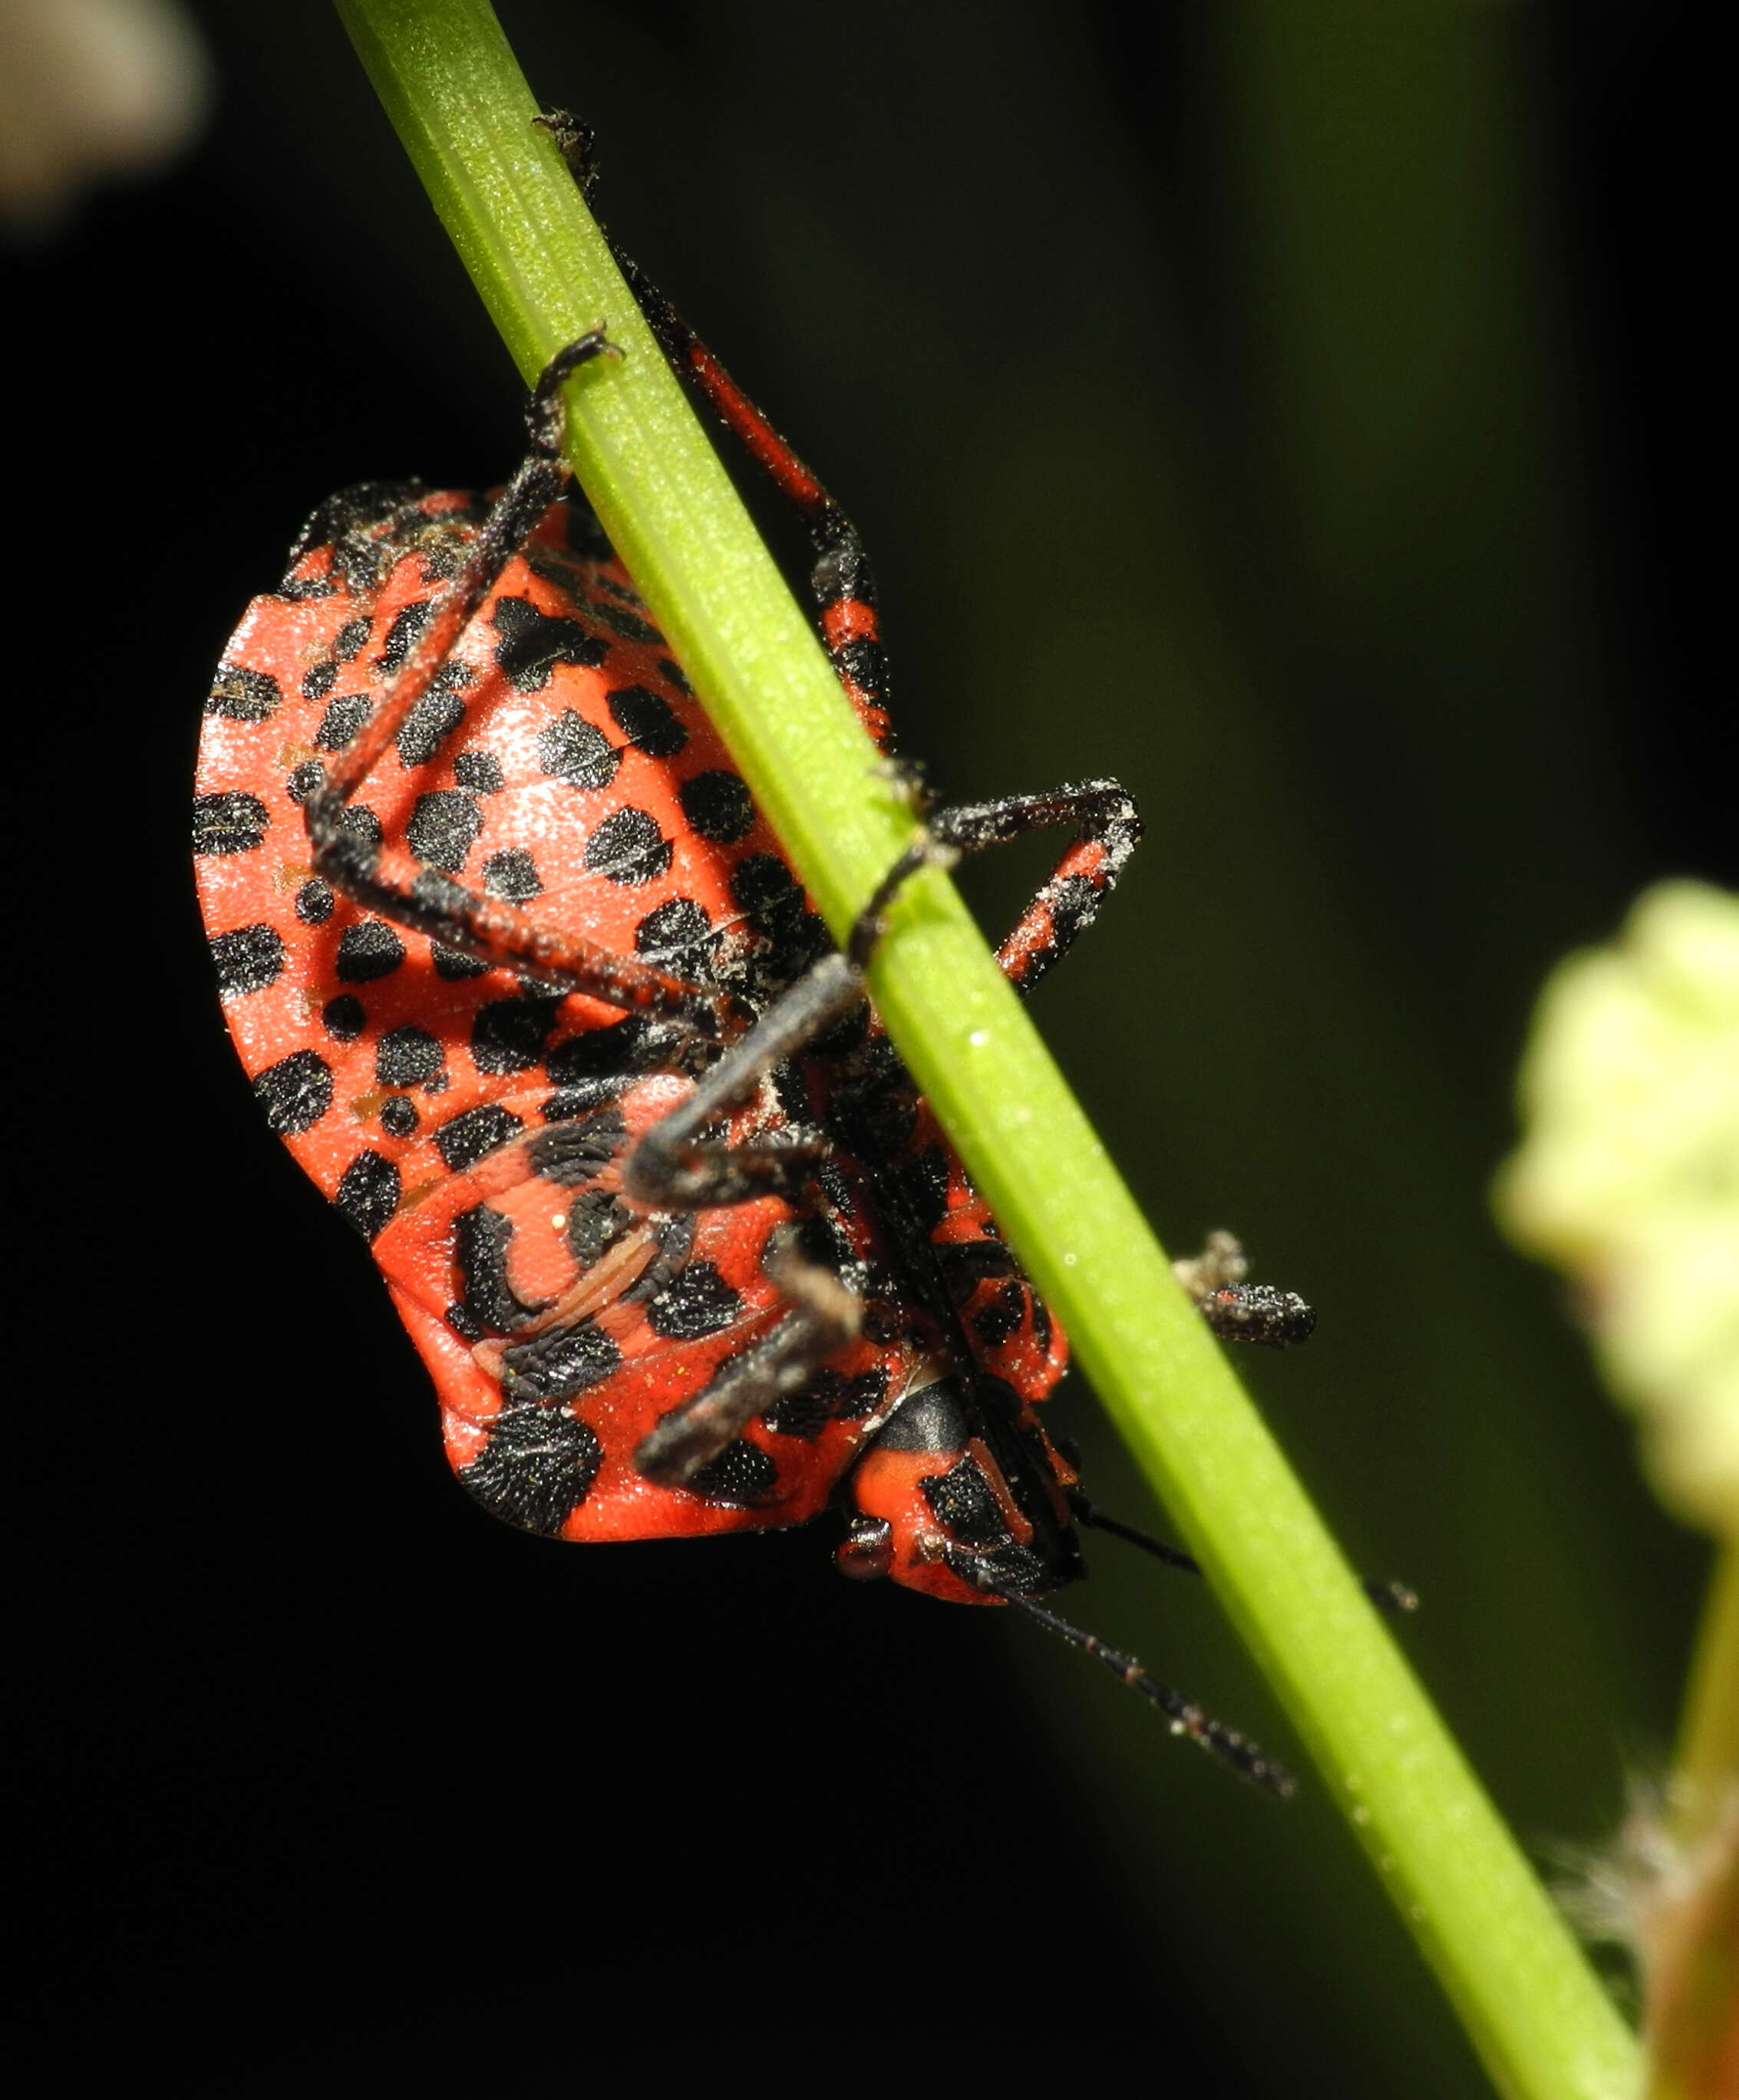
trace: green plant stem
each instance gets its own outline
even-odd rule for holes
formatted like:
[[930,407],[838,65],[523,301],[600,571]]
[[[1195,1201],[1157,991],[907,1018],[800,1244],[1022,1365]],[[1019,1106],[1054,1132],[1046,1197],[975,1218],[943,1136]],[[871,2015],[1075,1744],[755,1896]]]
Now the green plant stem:
[[1694,1843],[1718,1815],[1739,1780],[1739,1545],[1727,1541],[1718,1551],[1692,1665],[1673,1771],[1670,1817],[1675,1837],[1686,1844]]
[[[1079,1361],[1273,1683],[1503,2092],[1530,2100],[1615,2100],[1634,2085],[1634,2045],[1234,1379],[946,878],[932,872],[903,892],[870,979],[889,1028],[1042,1291],[1070,1330]],[[339,11],[428,192],[527,381],[557,347],[603,320],[626,360],[591,368],[570,386],[570,457],[589,496],[830,927],[838,936],[911,836],[911,819],[873,771],[876,757],[638,315],[550,139],[532,124],[536,105],[484,0],[338,0]]]

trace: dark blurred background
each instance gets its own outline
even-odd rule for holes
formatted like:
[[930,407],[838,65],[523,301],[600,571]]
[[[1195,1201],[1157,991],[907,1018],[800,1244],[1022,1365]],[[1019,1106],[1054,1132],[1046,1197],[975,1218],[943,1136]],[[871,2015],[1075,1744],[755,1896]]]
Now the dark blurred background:
[[[962,795],[1114,771],[1141,801],[1148,842],[1101,928],[1042,995],[1039,1019],[1173,1250],[1225,1224],[1322,1312],[1309,1350],[1247,1367],[1268,1415],[1355,1561],[1423,1594],[1401,1638],[1505,1813],[1538,1858],[1600,1842],[1671,1737],[1704,1556],[1649,1501],[1551,1279],[1505,1251],[1485,1209],[1531,998],[1561,951],[1609,933],[1638,887],[1667,872],[1736,881],[1732,717],[1711,704],[1723,589],[1707,456],[1715,334],[1703,311],[1714,112],[1690,11],[1624,0],[1550,5],[794,5],[502,4],[535,90],[599,124],[607,219],[824,472],[879,553],[904,745]],[[516,455],[519,386],[327,10],[206,0],[218,100],[201,143],[156,180],[104,190],[5,256],[13,402],[14,1051],[16,1350],[10,1780],[23,1932],[4,1973],[43,2092],[121,2069],[189,2093],[279,2095],[369,2080],[515,2094],[601,2074],[900,2080],[1044,2075],[1202,2094],[1474,2096],[1481,2074],[1319,1789],[1282,1809],[1172,1742],[1110,1683],[1026,1627],[839,1582],[815,1532],[581,1552],[496,1526],[448,1480],[426,1382],[365,1259],[262,1127],[220,1029],[183,854],[192,747],[211,663],[316,498],[364,475],[497,480]],[[1074,1612],[1284,1752],[1296,1747],[1206,1594],[1101,1544]],[[1160,1525],[1077,1379],[1053,1404],[1103,1502]],[[995,929],[1038,870],[1017,854],[969,882]]]

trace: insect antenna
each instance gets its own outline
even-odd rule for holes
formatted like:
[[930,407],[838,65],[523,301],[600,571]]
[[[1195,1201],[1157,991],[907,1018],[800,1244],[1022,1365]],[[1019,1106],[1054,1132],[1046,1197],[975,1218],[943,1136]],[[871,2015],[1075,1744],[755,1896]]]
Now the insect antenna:
[[[1194,1557],[1107,1515],[1076,1488],[1066,1491],[1072,1515],[1082,1527],[1096,1529],[1132,1544],[1171,1568],[1199,1575],[1203,1571]],[[1418,1608],[1419,1596],[1410,1586],[1397,1581],[1385,1582],[1361,1578],[1361,1586],[1367,1597],[1379,1609],[1394,1617],[1410,1612]]]
[[1287,1768],[1247,1738],[1216,1720],[1184,1696],[1153,1679],[1135,1658],[1116,1649],[1031,1599],[1005,1594],[1007,1600],[1051,1633],[1108,1667],[1127,1686],[1149,1701],[1167,1717],[1172,1733],[1185,1735],[1244,1776],[1283,1799],[1294,1794],[1296,1781]]

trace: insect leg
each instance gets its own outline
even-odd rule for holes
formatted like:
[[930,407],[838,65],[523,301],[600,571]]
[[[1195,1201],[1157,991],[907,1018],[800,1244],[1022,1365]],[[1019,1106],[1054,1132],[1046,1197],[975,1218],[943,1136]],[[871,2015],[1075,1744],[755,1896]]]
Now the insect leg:
[[[673,369],[688,378],[801,521],[816,552],[810,580],[823,644],[845,693],[879,749],[891,750],[886,661],[878,633],[876,584],[861,535],[828,491],[667,298],[605,231],[613,254]],[[598,181],[592,128],[559,109],[533,121],[551,132],[589,204]]]
[[599,326],[558,352],[541,373],[527,403],[529,452],[491,510],[475,541],[360,731],[302,802],[316,871],[357,903],[487,964],[510,968],[556,992],[583,992],[625,1011],[664,1014],[715,1038],[723,1031],[722,1007],[718,997],[548,925],[514,903],[474,892],[436,871],[422,868],[395,877],[383,867],[379,844],[349,820],[349,805],[395,740],[507,565],[567,484],[568,470],[560,452],[565,420],[560,386],[572,372],[598,355],[618,355]]
[[868,944],[859,954],[856,932],[851,952],[861,964],[872,946],[881,911],[905,879],[925,864],[951,864],[957,857],[1052,826],[1073,826],[1079,832],[998,951],[998,964],[1019,990],[1029,991],[1093,920],[1141,836],[1141,823],[1132,798],[1115,779],[1065,784],[1050,792],[945,807],[928,814],[923,836],[889,873],[858,924],[868,931]]
[[1224,1339],[1247,1341],[1278,1348],[1306,1340],[1315,1329],[1314,1311],[1295,1293],[1246,1281],[1248,1263],[1238,1240],[1229,1231],[1210,1232],[1202,1255],[1172,1263],[1174,1275],[1198,1306],[1211,1328]]

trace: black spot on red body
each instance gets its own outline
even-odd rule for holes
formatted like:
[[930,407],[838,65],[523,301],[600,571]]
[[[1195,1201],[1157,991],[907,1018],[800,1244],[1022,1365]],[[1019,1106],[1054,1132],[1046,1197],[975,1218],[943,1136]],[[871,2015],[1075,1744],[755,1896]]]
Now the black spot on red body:
[[336,1207],[354,1228],[371,1242],[393,1219],[400,1199],[401,1183],[399,1168],[381,1154],[367,1149],[356,1155],[342,1177],[333,1199]]
[[603,661],[609,646],[571,618],[544,615],[527,598],[504,595],[497,600],[490,620],[501,638],[495,651],[497,664],[517,691],[541,691],[548,683],[557,663],[594,668]]
[[505,785],[505,776],[499,760],[488,752],[474,749],[460,752],[453,761],[453,775],[458,784],[480,794],[499,793]]
[[989,1550],[1015,1543],[1000,1502],[975,1459],[965,1455],[944,1474],[922,1478],[918,1485],[936,1519],[959,1544]]
[[443,744],[464,720],[465,707],[452,689],[461,681],[452,676],[456,671],[470,677],[463,665],[455,662],[442,668],[448,675],[420,695],[397,733],[395,742],[400,761],[408,769],[430,764]]
[[686,746],[689,735],[667,700],[648,687],[632,686],[610,691],[606,697],[611,716],[628,742],[651,757],[660,759],[673,757]]
[[316,731],[315,741],[320,748],[336,754],[347,748],[369,717],[373,702],[364,695],[339,695],[330,701]]
[[330,916],[334,907],[334,894],[329,885],[316,876],[302,884],[297,892],[294,907],[297,917],[302,924],[312,926],[324,924]]
[[589,1317],[566,1326],[554,1329],[504,1352],[502,1389],[514,1399],[548,1401],[571,1397],[602,1382],[620,1369],[621,1354],[615,1342]]
[[438,1127],[435,1133],[435,1144],[450,1171],[460,1172],[510,1139],[522,1126],[522,1118],[497,1104],[485,1104],[465,1111]]
[[720,769],[704,772],[683,783],[678,794],[686,821],[697,835],[712,843],[731,845],[745,836],[754,823],[755,809],[746,786],[736,774]]
[[556,996],[545,995],[488,1002],[479,1008],[471,1025],[470,1046],[472,1057],[480,1072],[504,1074],[528,1069],[540,1062],[561,1000]]
[[582,790],[595,791],[609,786],[620,764],[620,754],[598,727],[571,708],[567,710],[540,732],[536,742],[537,760],[545,773]]
[[321,1009],[321,1023],[327,1033],[337,1040],[351,1042],[360,1035],[366,1024],[366,1012],[361,1001],[353,995],[342,994],[328,1001]]
[[655,1332],[667,1339],[692,1340],[721,1331],[737,1321],[744,1312],[741,1295],[726,1281],[715,1264],[704,1260],[688,1263],[647,1305],[647,1317]]
[[384,638],[382,649],[374,661],[381,673],[390,674],[401,668],[414,643],[427,624],[433,608],[433,601],[426,599],[406,604],[396,613]]
[[370,918],[346,929],[341,936],[335,962],[336,976],[345,983],[364,983],[379,980],[397,970],[405,960],[406,949],[397,931],[384,920]]
[[458,874],[483,828],[483,816],[474,797],[461,789],[428,791],[418,796],[406,830],[406,841],[419,862],[451,874]]
[[274,927],[262,922],[217,936],[210,943],[221,998],[227,999],[245,996],[267,988],[280,977],[285,963],[285,942]]
[[497,1516],[540,1536],[555,1537],[574,1510],[584,1502],[603,1460],[603,1448],[595,1432],[564,1408],[531,1405],[506,1406],[491,1424],[488,1441],[477,1458],[459,1470],[458,1477],[471,1494]]
[[420,1124],[420,1115],[415,1104],[405,1095],[395,1094],[388,1097],[382,1105],[380,1118],[382,1128],[390,1136],[404,1140],[414,1135]]
[[192,846],[196,856],[220,856],[252,852],[262,845],[271,822],[265,802],[253,794],[241,791],[229,791],[197,796],[193,805]]
[[544,892],[544,886],[530,851],[523,848],[510,848],[488,855],[483,866],[483,887],[486,893],[518,904],[525,904]]
[[219,669],[206,704],[206,712],[240,722],[257,723],[268,719],[282,703],[282,692],[276,679],[269,673],[236,664],[223,664]]
[[711,1501],[727,1505],[751,1507],[770,1498],[778,1485],[778,1468],[768,1453],[740,1438],[729,1445],[717,1457],[694,1473],[685,1484],[690,1491]]
[[434,1035],[416,1025],[403,1025],[382,1035],[376,1049],[375,1078],[382,1086],[404,1087],[419,1083],[435,1077],[443,1070],[444,1054],[441,1043]]
[[271,1130],[280,1137],[298,1135],[312,1127],[330,1109],[333,1092],[333,1074],[325,1060],[312,1051],[302,1048],[256,1074],[253,1088]]
[[645,810],[629,804],[603,818],[587,840],[584,856],[586,868],[612,882],[631,886],[643,885],[664,875],[671,865],[673,849],[660,829],[655,819]]

